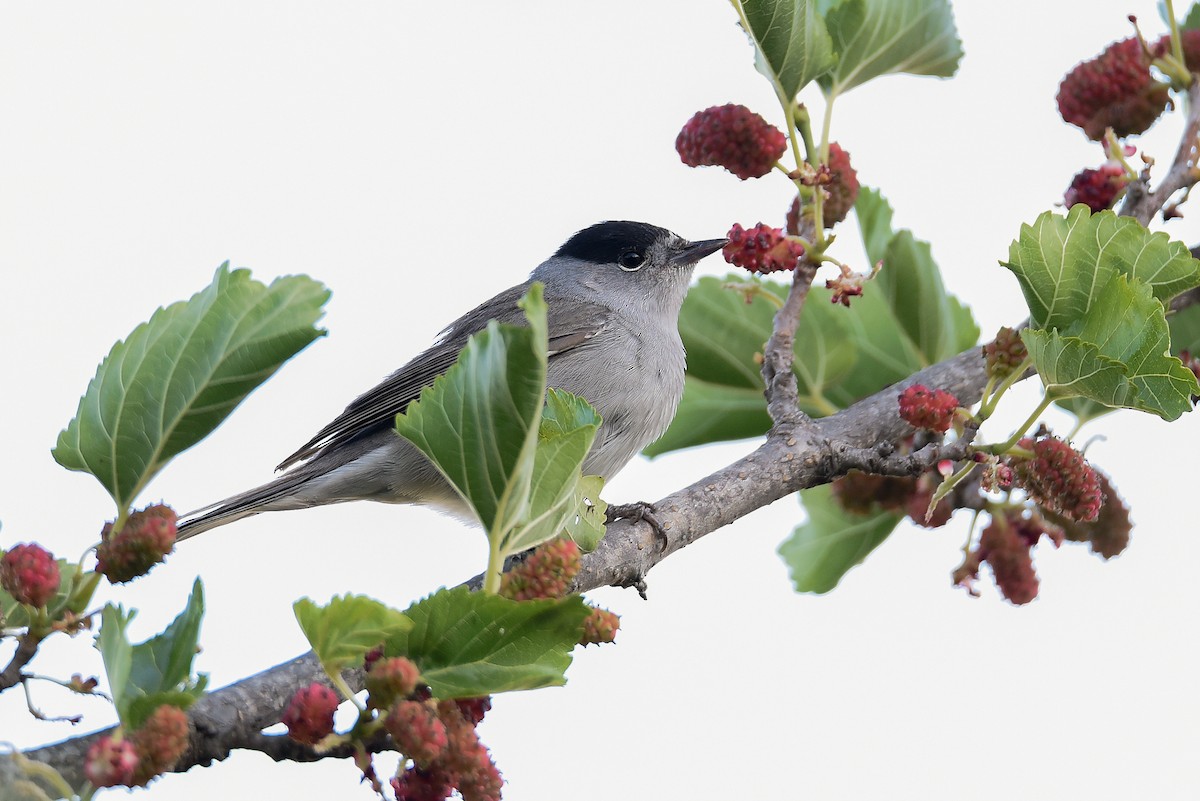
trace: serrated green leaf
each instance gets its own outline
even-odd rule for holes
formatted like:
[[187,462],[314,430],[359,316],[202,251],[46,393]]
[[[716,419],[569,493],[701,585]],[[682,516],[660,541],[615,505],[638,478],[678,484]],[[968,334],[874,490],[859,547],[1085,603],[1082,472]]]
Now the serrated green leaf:
[[226,263],[217,270],[213,282],[190,299],[158,310],[124,340],[117,343],[101,363],[80,402],[76,416],[59,436],[53,455],[63,467],[94,474],[124,512],[153,476],[173,457],[209,434],[252,390],[272,375],[285,361],[326,332],[314,326],[330,293],[319,283],[303,276],[282,277],[267,286],[251,279],[248,270],[229,270]]
[[806,84],[829,71],[834,64],[833,42],[813,0],[734,0],[749,27],[748,33],[756,47],[756,69],[771,81],[782,104],[787,107]]
[[1117,361],[1101,354],[1098,347],[1077,337],[1064,337],[1056,331],[1028,329],[1022,332],[1022,337],[1049,396],[1056,398],[1083,396],[1110,407],[1122,407],[1132,403],[1137,388],[1126,378],[1124,367]]
[[549,389],[546,394],[546,400],[536,446],[529,501],[530,516],[501,540],[500,553],[502,557],[522,552],[562,533],[570,519],[577,517],[582,499],[579,492],[581,477],[580,466],[590,449],[602,419],[583,398],[558,389]]
[[800,496],[808,517],[779,548],[779,553],[790,569],[792,580],[798,592],[824,593],[832,590],[849,570],[864,561],[867,555],[888,537],[903,516],[894,513],[879,511],[867,516],[846,512],[833,497],[831,487],[825,485],[802,491]]
[[1117,273],[1096,293],[1092,313],[1064,333],[1031,329],[1021,333],[1049,395],[1055,398],[1081,396],[1107,406],[1130,408],[1154,413],[1167,420],[1174,420],[1191,409],[1190,396],[1200,391],[1194,375],[1176,358],[1169,355],[1169,333],[1161,305],[1153,297],[1149,286]]
[[344,669],[362,660],[366,653],[388,639],[412,628],[413,623],[406,616],[374,599],[360,595],[334,596],[326,606],[320,606],[306,597],[294,602],[293,608],[297,621],[327,674],[335,678]]
[[423,680],[431,686],[435,698],[462,698],[565,684],[565,671],[571,661],[570,652],[578,641],[588,609],[580,597],[517,602],[493,594],[475,593],[461,587],[441,590],[411,606],[405,613],[415,623],[410,631],[390,637],[383,648],[387,656],[406,656],[420,667]]
[[1009,261],[1005,264],[1018,278],[1035,327],[1065,329],[1088,315],[1098,289],[1106,286],[1112,275],[1119,273],[1149,285],[1154,297],[1164,303],[1176,295],[1200,283],[1200,266],[1183,244],[1171,241],[1164,232],[1151,233],[1132,218],[1116,216],[1111,210],[1093,214],[1085,205],[1077,204],[1064,217],[1052,212],[1041,213],[1032,225],[1022,225],[1019,236],[1010,247]]
[[426,455],[474,510],[491,539],[504,539],[529,513],[529,499],[545,391],[547,354],[546,311],[541,284],[535,283],[522,303],[529,321],[528,328],[490,323],[486,331],[473,336],[453,367],[433,382],[396,422],[397,431]]
[[101,612],[101,630],[96,637],[96,647],[100,650],[114,703],[122,723],[134,729],[160,704],[167,703],[184,708],[201,695],[207,683],[207,676],[192,676],[192,664],[197,651],[200,624],[204,613],[203,586],[197,578],[185,608],[163,632],[135,646],[128,639],[127,630],[136,613],[133,609],[127,613],[121,606],[109,604]]
[[948,0],[844,0],[835,4],[827,1],[821,5],[825,10],[825,20],[837,54],[837,64],[832,70],[818,79],[827,96],[835,96],[879,76],[897,73],[949,77],[955,73],[963,53]]

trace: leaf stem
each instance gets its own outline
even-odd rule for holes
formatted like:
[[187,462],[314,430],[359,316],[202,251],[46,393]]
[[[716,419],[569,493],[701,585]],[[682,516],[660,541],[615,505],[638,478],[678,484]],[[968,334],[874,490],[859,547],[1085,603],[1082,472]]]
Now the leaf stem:
[[501,577],[503,565],[503,559],[500,553],[499,538],[489,538],[489,551],[488,562],[484,577],[483,592],[491,594],[497,594],[500,588]]
[[986,448],[987,452],[997,455],[1006,453],[1020,441],[1028,430],[1046,410],[1055,399],[1044,393],[1042,400],[1037,407],[1015,431],[1009,439],[1002,443],[990,445]]
[[365,713],[366,709],[364,705],[350,688],[339,671],[326,669],[326,673],[339,692],[348,700],[353,703],[360,713]]
[[1012,385],[1016,383],[1033,364],[1032,357],[1027,356],[1016,369],[1012,371],[996,389],[994,394],[989,397],[986,396],[976,416],[981,422],[989,418],[994,411],[999,400]]

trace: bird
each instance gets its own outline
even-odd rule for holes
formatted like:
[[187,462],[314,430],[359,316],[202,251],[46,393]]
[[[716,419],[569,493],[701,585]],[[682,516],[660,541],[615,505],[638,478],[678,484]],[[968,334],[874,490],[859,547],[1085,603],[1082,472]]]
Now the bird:
[[487,300],[446,327],[433,345],[351,402],[344,411],[278,465],[281,474],[272,481],[184,515],[177,526],[180,540],[261,512],[291,510],[357,500],[425,505],[469,521],[471,509],[420,451],[396,432],[394,422],[435,378],[449,370],[472,335],[484,330],[490,321],[517,325],[528,324],[517,304],[534,282],[542,282],[547,309],[548,348],[547,385],[584,397],[603,418],[581,470],[610,480],[642,449],[662,435],[674,417],[684,389],[685,353],[677,321],[697,262],[726,245],[724,238],[692,242],[653,224],[629,221],[604,221],[576,232],[551,256],[536,267],[527,280]]

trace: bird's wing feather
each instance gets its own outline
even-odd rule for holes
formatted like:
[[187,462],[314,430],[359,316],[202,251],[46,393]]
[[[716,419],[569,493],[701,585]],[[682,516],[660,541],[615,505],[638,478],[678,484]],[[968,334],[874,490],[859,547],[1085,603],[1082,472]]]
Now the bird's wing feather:
[[[483,330],[491,320],[509,324],[525,324],[525,319],[516,303],[528,289],[528,282],[507,290],[458,319],[447,328],[438,342],[353,401],[344,411],[280,464],[277,469],[284,470],[329,448],[336,447],[392,424],[394,418],[418,398],[422,390],[453,365],[470,336]],[[577,303],[557,304],[548,298],[548,351],[550,358],[586,344],[608,325],[607,309]]]

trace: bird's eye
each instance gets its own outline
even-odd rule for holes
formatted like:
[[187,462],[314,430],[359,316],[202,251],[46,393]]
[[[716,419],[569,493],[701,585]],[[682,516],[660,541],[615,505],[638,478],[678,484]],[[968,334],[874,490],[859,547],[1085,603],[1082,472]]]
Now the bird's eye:
[[626,251],[619,256],[618,260],[618,264],[622,270],[631,272],[640,269],[644,261],[644,256],[636,251]]

